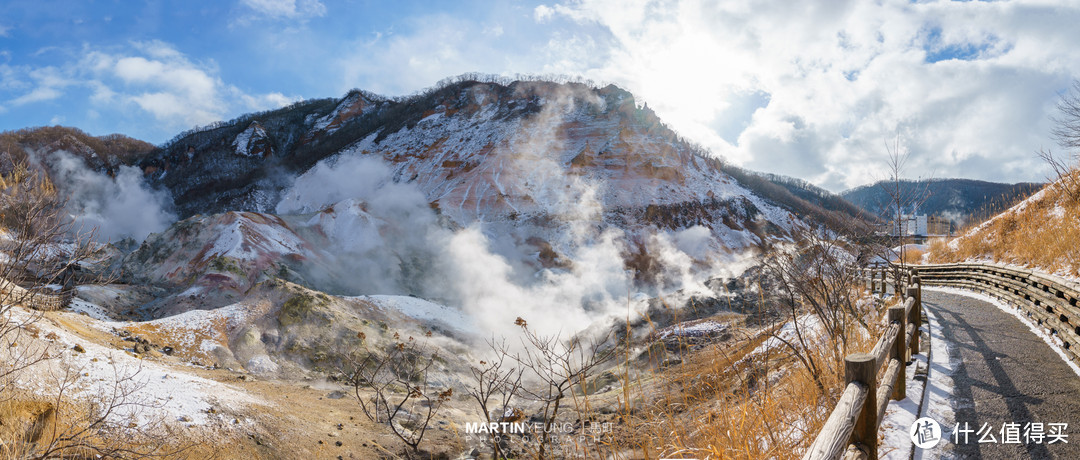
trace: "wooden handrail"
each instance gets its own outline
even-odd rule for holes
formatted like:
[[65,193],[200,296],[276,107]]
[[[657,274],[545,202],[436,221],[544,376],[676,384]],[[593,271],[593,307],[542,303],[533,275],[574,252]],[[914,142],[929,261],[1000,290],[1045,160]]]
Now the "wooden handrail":
[[28,307],[38,310],[49,311],[59,310],[67,306],[70,302],[70,297],[62,294],[48,294],[37,289],[29,290],[6,279],[0,278],[0,290],[6,298],[16,302],[23,303]]
[[847,385],[836,406],[804,458],[836,458],[848,448],[849,441],[855,428],[855,422],[861,413],[865,402],[868,398],[869,390],[867,386],[858,382],[852,382]]
[[[910,276],[911,286],[902,291],[898,286],[894,291],[905,293],[904,304],[889,308],[887,319],[888,326],[869,353],[855,353],[845,357],[845,390],[811,446],[803,456],[804,460],[851,458],[878,459],[877,433],[886,411],[889,400],[900,400],[906,398],[906,364],[909,360],[909,353],[914,354],[918,352],[918,330],[922,315],[920,277]],[[868,270],[868,285],[874,292],[875,284],[875,270]],[[878,371],[887,361],[887,366],[880,383],[877,379]],[[886,277],[882,271],[882,292],[886,291],[884,284]]]
[[1060,339],[1067,355],[1074,362],[1080,364],[1080,283],[1038,271],[989,263],[956,263],[952,264],[918,265],[913,267],[924,284],[931,285],[956,287],[980,291],[1004,300],[1013,305],[1049,334]]

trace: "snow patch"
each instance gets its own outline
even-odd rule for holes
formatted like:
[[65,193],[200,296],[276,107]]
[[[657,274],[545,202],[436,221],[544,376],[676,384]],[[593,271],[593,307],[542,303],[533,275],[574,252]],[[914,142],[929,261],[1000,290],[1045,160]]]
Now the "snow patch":
[[68,308],[71,312],[76,313],[83,314],[100,321],[112,321],[112,320],[101,306],[91,302],[78,298],[74,298]]
[[755,356],[769,351],[775,348],[786,347],[785,341],[797,345],[800,345],[792,341],[797,340],[796,320],[798,323],[798,332],[802,332],[802,337],[807,341],[810,346],[820,345],[824,338],[824,324],[816,315],[810,314],[806,314],[801,316],[794,321],[789,321],[782,326],[781,329],[767,339],[752,351],[748,356]]
[[[107,416],[109,422],[122,425],[133,422],[146,426],[158,422],[181,422],[192,425],[223,424],[228,423],[223,415],[211,414],[210,408],[237,410],[250,405],[268,405],[265,401],[226,384],[189,374],[129,354],[123,351],[105,347],[78,337],[73,333],[51,321],[38,321],[34,324],[41,329],[42,335],[55,337],[54,344],[62,348],[56,359],[41,363],[20,375],[18,386],[42,396],[52,395],[56,388],[56,378],[64,376],[62,369],[69,369],[76,375],[75,386],[69,395],[82,399],[93,399],[112,394],[117,386],[134,391],[131,397]],[[81,346],[84,352],[74,351],[75,344]],[[11,313],[25,313],[14,308]]]
[[380,295],[346,297],[371,303],[382,309],[397,311],[413,318],[427,322],[437,322],[463,332],[474,331],[472,319],[468,317],[461,311],[450,307],[414,297],[406,296]]
[[658,331],[658,339],[664,339],[671,337],[700,337],[717,335],[725,332],[729,326],[712,320],[705,321],[692,324],[683,323],[670,326]]
[[267,140],[267,135],[264,129],[256,123],[252,123],[248,128],[236,136],[233,143],[235,154],[248,157],[257,156],[253,149],[255,142]]

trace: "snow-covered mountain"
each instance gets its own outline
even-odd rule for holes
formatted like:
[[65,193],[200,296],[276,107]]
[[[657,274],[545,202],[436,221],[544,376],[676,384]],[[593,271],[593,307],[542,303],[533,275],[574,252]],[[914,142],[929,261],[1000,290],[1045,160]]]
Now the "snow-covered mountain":
[[137,162],[150,186],[168,191],[181,221],[151,236],[122,262],[127,282],[163,287],[170,293],[146,312],[153,317],[194,308],[212,308],[234,302],[263,281],[277,278],[338,295],[414,295],[458,308],[487,325],[513,323],[512,308],[551,314],[554,322],[571,320],[583,326],[625,303],[628,281],[649,295],[702,287],[708,278],[735,274],[758,245],[786,237],[801,221],[782,204],[761,197],[723,171],[720,161],[680,138],[628,92],[613,86],[598,89],[579,84],[463,81],[405,99],[389,99],[356,90],[339,100],[311,101],[186,133]]
[[182,136],[140,163],[150,183],[170,190],[181,217],[226,211],[309,212],[333,203],[328,197],[307,203],[291,189],[297,179],[311,182],[340,163],[359,157],[376,157],[387,164],[388,176],[369,180],[414,184],[431,207],[457,225],[516,222],[539,227],[556,220],[598,219],[626,230],[647,226],[675,230],[703,224],[728,247],[755,244],[768,233],[782,233],[791,217],[774,204],[756,196],[719,169],[719,162],[681,139],[645,107],[639,107],[630,93],[613,86],[595,90],[584,85],[518,81],[509,85],[462,81],[407,100],[391,100],[355,90],[340,100],[303,103],[285,110],[245,117],[234,122]]
[[158,317],[192,309],[210,309],[237,302],[264,281],[279,279],[336,295],[412,295],[450,306],[491,324],[510,324],[514,307],[584,324],[626,305],[626,297],[705,289],[704,280],[737,274],[760,245],[787,238],[814,205],[769,182],[730,167],[681,138],[630,93],[614,86],[595,88],[581,84],[528,81],[505,83],[468,80],[451,83],[415,96],[393,99],[355,90],[341,98],[307,101],[186,132],[156,149],[120,157],[117,165],[98,165],[60,150],[36,153],[60,184],[96,184],[66,191],[79,199],[71,213],[86,222],[107,225],[106,237],[134,236],[136,243],[117,264],[125,282],[155,290],[141,308],[144,317]]

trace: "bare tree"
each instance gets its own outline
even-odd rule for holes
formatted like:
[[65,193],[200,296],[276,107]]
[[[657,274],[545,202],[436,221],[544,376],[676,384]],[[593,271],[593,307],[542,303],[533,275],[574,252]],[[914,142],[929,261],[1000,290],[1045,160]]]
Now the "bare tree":
[[[21,417],[0,423],[0,453],[18,458],[68,458],[79,456],[106,458],[139,458],[174,455],[184,448],[171,449],[156,424],[136,424],[127,415],[130,409],[151,407],[134,395],[143,387],[135,378],[138,372],[124,373],[115,369],[112,389],[88,395],[75,395],[71,392],[81,381],[82,372],[59,360],[61,353],[49,336],[41,337],[38,324],[47,311],[63,309],[73,296],[75,271],[82,262],[94,257],[93,232],[82,232],[64,212],[66,202],[44,172],[32,169],[25,163],[18,163],[0,178],[0,363],[0,403],[10,407],[35,403],[43,409],[30,420],[25,430],[19,430]],[[29,371],[40,378],[46,370],[59,374],[45,395],[21,390],[19,382],[30,377]]]
[[[794,338],[784,337],[779,331],[773,334],[807,370],[812,375],[819,390],[824,390],[824,384],[820,379],[823,363],[819,363],[809,351],[818,348],[814,342],[815,336],[822,335],[832,352],[833,362],[841,362],[848,349],[847,332],[852,324],[867,328],[866,313],[860,308],[855,287],[858,283],[856,261],[846,243],[834,237],[828,230],[803,228],[795,231],[793,244],[773,247],[763,260],[763,267],[772,285],[771,290],[793,326]],[[804,313],[813,313],[822,324],[820,331],[807,331],[800,319]]]
[[[515,355],[515,359],[540,383],[537,389],[523,388],[523,393],[541,404],[540,416],[544,426],[539,436],[536,449],[529,448],[535,459],[542,460],[549,457],[550,434],[566,397],[575,397],[574,389],[576,385],[584,390],[589,377],[593,371],[614,357],[616,349],[608,344],[612,336],[610,331],[597,339],[575,336],[564,342],[558,335],[543,336],[528,328],[527,322],[519,316],[514,323],[525,333],[522,339],[525,350],[521,355]],[[574,408],[582,417],[577,417],[582,421],[587,418],[587,401],[575,401]]]
[[[487,344],[494,353],[490,361],[479,361],[479,366],[469,366],[473,381],[468,393],[477,403],[485,418],[485,422],[489,424],[493,422],[492,415],[496,410],[501,411],[498,422],[517,422],[523,415],[521,411],[512,407],[510,403],[521,389],[524,367],[511,367],[511,353],[505,341],[497,343],[493,337]],[[502,450],[506,440],[499,437],[497,433],[490,430],[488,432],[492,448],[493,458],[500,460],[506,457],[507,453]],[[495,398],[494,406],[491,398]]]
[[[430,372],[439,359],[437,353],[430,351],[428,346],[411,337],[402,340],[399,333],[394,332],[394,342],[381,350],[369,350],[365,335],[359,334],[363,350],[343,372],[345,381],[350,384],[365,416],[374,422],[387,424],[398,438],[416,454],[429,425],[440,409],[453,395],[452,388],[440,389],[431,386]],[[366,392],[372,393],[369,397]]]
[[25,163],[16,164],[12,171],[0,178],[0,284],[0,349],[4,349],[4,366],[0,367],[0,400],[10,397],[10,390],[14,377],[27,368],[50,358],[49,348],[19,346],[20,342],[25,344],[35,329],[33,324],[41,318],[43,310],[55,310],[63,307],[65,296],[50,292],[46,286],[57,284],[75,265],[93,256],[92,234],[78,234],[72,221],[65,218],[63,211],[65,201],[44,173],[31,170]]
[[131,370],[114,365],[112,377],[109,384],[101,386],[100,391],[86,396],[71,395],[83,382],[83,369],[64,368],[58,371],[53,386],[55,390],[49,409],[35,420],[18,445],[20,458],[37,459],[66,458],[116,458],[121,459],[174,458],[194,446],[190,443],[175,443],[165,427],[162,417],[149,415],[163,404],[150,402],[140,395],[146,386],[146,381],[139,378],[141,367]]
[[[884,181],[879,182],[879,186],[889,196],[890,202],[886,213],[891,215],[886,220],[892,219],[892,224],[897,236],[896,240],[899,244],[899,251],[896,255],[899,260],[899,264],[893,266],[893,273],[894,279],[899,280],[906,269],[906,233],[903,223],[904,209],[912,209],[912,217],[917,218],[914,211],[929,198],[929,183],[931,179],[916,182],[913,188],[907,189],[902,185],[902,177],[910,156],[910,151],[901,148],[899,132],[896,136],[891,145],[886,139],[885,144],[887,154],[886,163],[888,178]],[[893,253],[890,247],[878,248],[879,254],[887,261],[891,261]]]
[[1063,94],[1057,106],[1059,114],[1051,119],[1055,125],[1051,133],[1060,146],[1070,153],[1063,157],[1055,155],[1051,150],[1042,149],[1036,154],[1052,168],[1052,177],[1048,178],[1052,185],[1056,189],[1075,204],[1080,205],[1080,176],[1075,169],[1079,159],[1077,151],[1080,150],[1080,79],[1073,82],[1071,90]]

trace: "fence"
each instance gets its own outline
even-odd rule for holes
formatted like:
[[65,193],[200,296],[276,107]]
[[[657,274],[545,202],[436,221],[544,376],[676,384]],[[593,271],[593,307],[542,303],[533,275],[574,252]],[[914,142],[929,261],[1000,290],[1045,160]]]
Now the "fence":
[[[917,354],[919,347],[919,326],[922,322],[920,278],[905,271],[892,270],[896,291],[906,293],[903,305],[889,308],[887,317],[888,327],[869,353],[855,353],[845,357],[845,389],[834,409],[803,459],[865,458],[877,459],[878,430],[889,401],[904,399],[906,395],[906,366],[912,354]],[[867,270],[868,286],[872,291],[879,286],[882,293],[888,290],[886,267],[873,267]],[[886,369],[879,384],[877,377],[880,369],[887,364]],[[901,288],[906,280],[910,281],[906,290]],[[897,277],[901,282],[895,284]],[[881,274],[880,280],[875,276]]]
[[8,280],[0,278],[0,295],[9,302],[16,303],[38,310],[47,311],[53,311],[62,309],[69,305],[72,297],[70,291],[59,294],[46,293],[41,289],[28,290]]
[[974,289],[1006,300],[1034,321],[1052,336],[1060,340],[1067,354],[1072,361],[1080,364],[1080,307],[1077,302],[1080,297],[1080,284],[1055,276],[1024,269],[995,264],[958,263],[956,264],[922,265],[915,267],[920,278],[927,285],[934,285]]

